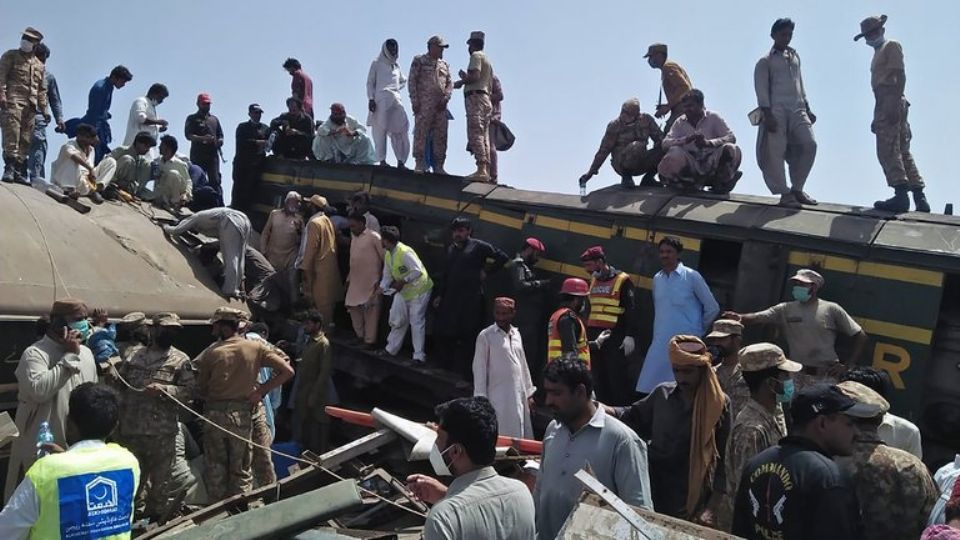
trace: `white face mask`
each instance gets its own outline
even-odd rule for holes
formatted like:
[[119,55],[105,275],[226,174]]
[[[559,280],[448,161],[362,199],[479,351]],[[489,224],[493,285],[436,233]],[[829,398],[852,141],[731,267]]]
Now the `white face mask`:
[[25,53],[31,53],[34,48],[34,44],[31,40],[22,39],[20,43],[20,50]]
[[454,476],[450,469],[443,456],[454,446],[451,445],[441,452],[435,442],[430,454],[429,460],[436,474],[440,476]]
[[876,39],[872,40],[868,39],[865,39],[865,44],[875,49],[879,49],[885,41],[885,37],[881,36]]

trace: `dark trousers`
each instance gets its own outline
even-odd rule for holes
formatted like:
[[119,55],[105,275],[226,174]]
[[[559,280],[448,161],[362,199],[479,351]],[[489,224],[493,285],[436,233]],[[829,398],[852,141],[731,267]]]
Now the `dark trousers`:
[[235,160],[233,164],[233,173],[232,171],[233,184],[231,196],[231,207],[244,212],[248,211],[253,202],[254,192],[259,182],[259,176],[261,171],[262,161],[239,161]]
[[[598,401],[609,405],[620,406],[630,405],[633,401],[634,395],[634,386],[630,379],[629,362],[620,347],[624,338],[615,332],[604,344],[602,348],[591,347],[591,369],[593,377],[594,389]],[[595,339],[594,333],[598,335],[601,329],[589,329],[588,333]]]

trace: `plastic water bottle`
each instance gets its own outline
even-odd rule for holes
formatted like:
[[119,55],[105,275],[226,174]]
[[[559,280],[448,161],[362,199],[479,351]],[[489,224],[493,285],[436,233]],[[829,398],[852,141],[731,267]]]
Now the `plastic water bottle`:
[[37,458],[45,456],[49,453],[43,446],[45,444],[54,442],[54,436],[47,421],[45,421],[40,424],[36,445],[37,449]]
[[586,196],[587,193],[585,184],[581,183],[579,192],[581,197]]

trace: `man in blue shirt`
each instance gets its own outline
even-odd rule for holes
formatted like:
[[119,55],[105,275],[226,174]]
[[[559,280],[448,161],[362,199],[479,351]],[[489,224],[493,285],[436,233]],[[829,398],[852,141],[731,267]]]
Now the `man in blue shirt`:
[[77,126],[84,123],[92,125],[96,128],[99,143],[95,150],[95,160],[98,164],[110,151],[109,144],[112,140],[112,136],[109,123],[111,116],[109,111],[112,101],[113,90],[124,87],[133,77],[130,71],[125,66],[119,65],[112,69],[108,77],[95,82],[88,95],[88,107],[85,115],[80,118],[72,118],[66,122],[66,133],[69,138],[74,138]]
[[660,383],[675,381],[668,358],[667,345],[672,337],[678,335],[689,335],[702,336],[708,332],[719,311],[719,306],[704,279],[697,271],[686,267],[678,258],[684,247],[679,239],[665,236],[658,244],[662,270],[653,278],[653,293],[655,312],[653,336],[636,388],[637,392],[648,394]]

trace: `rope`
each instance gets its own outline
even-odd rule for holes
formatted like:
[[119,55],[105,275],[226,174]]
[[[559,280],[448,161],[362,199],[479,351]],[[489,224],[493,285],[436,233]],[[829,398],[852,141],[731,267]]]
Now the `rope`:
[[[317,468],[341,481],[347,479],[342,476],[323,466],[320,462],[306,459],[281,452],[265,445],[261,445],[249,439],[243,437],[223,427],[202,415],[161,388],[161,392],[179,406],[215,428],[235,438],[253,446],[294,461]],[[397,503],[361,486],[357,482],[357,488],[364,493],[381,501],[422,518],[426,518],[426,514],[420,512]],[[129,389],[139,393],[145,392],[146,388],[138,388],[133,386],[121,376],[113,366],[110,372]],[[279,484],[277,488],[279,496]]]
[[53,301],[55,302],[57,298],[57,281],[59,281],[65,293],[69,297],[70,293],[60,273],[56,264],[46,236],[43,228],[38,218],[30,207],[17,192],[9,186],[3,186],[14,195],[21,203],[34,221],[40,233],[44,248],[47,254],[51,269],[53,280],[54,296]]

